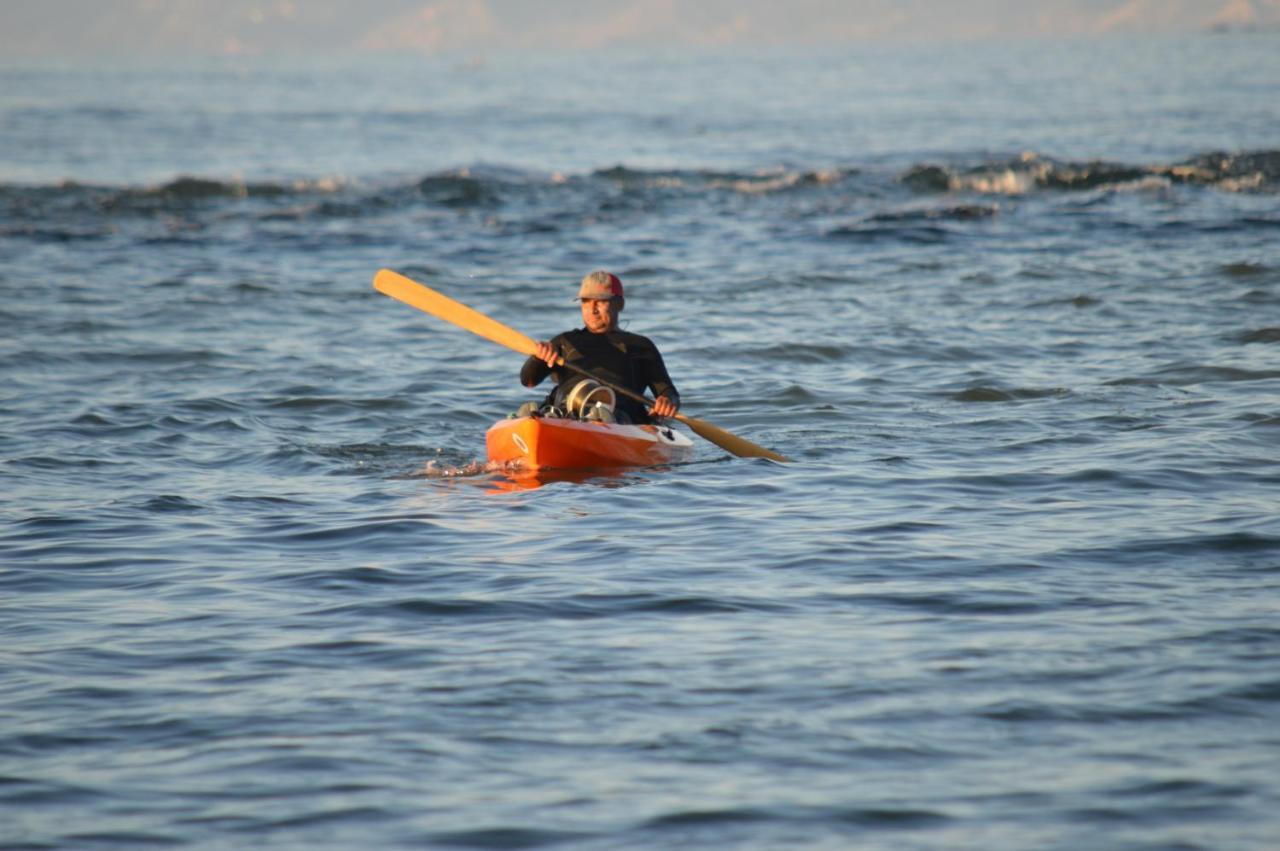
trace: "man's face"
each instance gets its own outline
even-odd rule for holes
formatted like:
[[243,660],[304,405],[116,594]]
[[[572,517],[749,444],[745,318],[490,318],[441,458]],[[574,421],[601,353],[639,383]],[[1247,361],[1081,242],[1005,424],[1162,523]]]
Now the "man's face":
[[620,299],[615,298],[611,299],[581,299],[581,306],[582,314],[585,327],[592,333],[603,333],[615,329],[620,308]]

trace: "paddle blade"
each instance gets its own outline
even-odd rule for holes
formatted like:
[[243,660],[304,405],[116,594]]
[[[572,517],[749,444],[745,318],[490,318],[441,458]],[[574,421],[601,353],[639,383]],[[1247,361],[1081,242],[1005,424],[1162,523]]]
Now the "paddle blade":
[[536,342],[527,336],[497,321],[404,276],[389,269],[382,269],[374,276],[373,288],[389,296],[522,354],[533,355],[536,349]]
[[786,457],[707,422],[681,414],[676,414],[675,418],[686,425],[699,436],[713,443],[738,457],[762,457],[777,462],[790,462]]

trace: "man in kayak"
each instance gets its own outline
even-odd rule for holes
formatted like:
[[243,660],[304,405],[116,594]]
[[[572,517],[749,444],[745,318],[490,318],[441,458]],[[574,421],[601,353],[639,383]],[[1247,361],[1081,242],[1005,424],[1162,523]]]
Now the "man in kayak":
[[615,414],[619,422],[647,423],[653,418],[673,417],[679,408],[679,393],[670,379],[659,350],[648,338],[618,329],[618,316],[625,304],[623,286],[618,277],[600,269],[583,277],[578,296],[585,327],[560,334],[548,342],[538,342],[536,353],[523,364],[520,376],[523,385],[532,388],[550,375],[557,385],[543,404],[553,404],[582,378],[579,374],[556,364],[558,357],[588,371],[603,380],[642,394],[652,388],[655,403],[648,408],[621,394],[617,395]]

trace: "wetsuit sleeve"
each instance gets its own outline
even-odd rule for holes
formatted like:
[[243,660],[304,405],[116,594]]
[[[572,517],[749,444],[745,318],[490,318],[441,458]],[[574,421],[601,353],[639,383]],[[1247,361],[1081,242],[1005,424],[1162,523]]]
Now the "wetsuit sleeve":
[[647,371],[646,380],[647,384],[653,391],[655,397],[665,395],[669,397],[678,409],[680,402],[680,396],[666,369],[662,356],[657,347],[651,344],[651,356],[646,359]]
[[531,355],[522,366],[520,373],[520,381],[523,386],[531,388],[542,382],[551,371],[547,364]]

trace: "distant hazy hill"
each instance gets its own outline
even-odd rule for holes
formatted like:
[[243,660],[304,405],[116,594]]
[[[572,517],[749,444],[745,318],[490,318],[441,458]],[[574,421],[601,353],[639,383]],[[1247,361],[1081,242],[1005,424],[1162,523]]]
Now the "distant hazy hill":
[[0,0],[0,56],[43,54],[170,52],[221,53],[284,51],[387,50],[487,52],[518,48],[589,48],[639,44],[716,45],[833,42],[891,38],[963,38],[1116,32],[1167,32],[1241,28],[1280,29],[1280,0],[869,0],[549,0],[368,0],[360,5],[334,0],[51,0],[28,3]]

